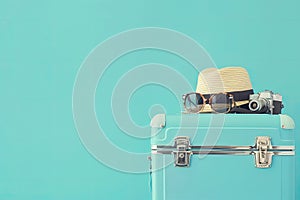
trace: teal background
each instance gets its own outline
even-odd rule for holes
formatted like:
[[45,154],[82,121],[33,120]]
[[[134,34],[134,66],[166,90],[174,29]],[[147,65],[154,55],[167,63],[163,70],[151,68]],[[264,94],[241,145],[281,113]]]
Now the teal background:
[[[40,1],[0,0],[0,7],[0,135],[0,199],[149,199],[148,174],[127,174],[110,169],[93,158],[82,145],[76,131],[72,114],[72,92],[76,74],[83,60],[95,46],[109,37],[122,31],[138,27],[153,26],[169,28],[185,33],[200,43],[210,54],[218,66],[239,65],[246,67],[250,74],[253,86],[257,92],[268,88],[280,93],[284,96],[285,112],[295,119],[296,125],[300,124],[299,109],[300,97],[298,85],[300,19],[299,10],[300,2],[296,0],[280,2],[265,0],[192,1],[186,2],[168,0],[164,1],[153,0],[111,1],[107,0],[95,1]],[[167,64],[183,74],[195,85],[197,73],[188,63],[173,55],[152,50],[144,50],[120,59],[112,65],[103,78],[103,81],[110,79],[116,82],[120,75],[138,64],[153,62]],[[135,101],[132,101],[129,108],[137,124],[144,125],[149,124],[148,107],[154,103],[164,104],[167,113],[179,112],[180,108],[172,95],[164,89],[156,86],[147,86],[134,94]],[[109,99],[100,96],[101,91],[109,93],[110,86],[99,88],[96,98],[99,118],[107,115],[103,122],[105,130],[113,132],[109,137],[119,145],[132,151],[147,152],[150,147],[147,140],[136,140],[118,132],[116,126],[112,121],[109,107],[102,105]],[[151,95],[151,91],[160,94],[147,100],[140,98],[145,94]],[[300,174],[298,169],[297,174],[297,190],[300,191]],[[136,147],[126,145],[130,142],[139,143]],[[296,166],[299,170],[300,160],[298,156]],[[297,143],[300,144],[300,138],[297,134]]]

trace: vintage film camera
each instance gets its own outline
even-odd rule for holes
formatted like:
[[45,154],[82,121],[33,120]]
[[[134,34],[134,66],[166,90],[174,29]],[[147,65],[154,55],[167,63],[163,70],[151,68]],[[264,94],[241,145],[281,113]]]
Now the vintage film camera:
[[270,90],[266,90],[257,94],[251,94],[249,100],[250,100],[249,105],[249,107],[250,111],[258,113],[275,114],[281,114],[281,111],[284,106],[283,107],[282,100],[282,96],[279,94],[275,94],[271,91]]

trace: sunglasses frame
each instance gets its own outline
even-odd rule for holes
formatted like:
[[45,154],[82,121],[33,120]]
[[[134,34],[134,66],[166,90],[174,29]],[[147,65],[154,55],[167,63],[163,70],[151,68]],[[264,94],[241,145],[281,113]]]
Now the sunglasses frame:
[[[207,99],[200,93],[195,92],[191,92],[191,93],[184,94],[182,97],[185,110],[188,110],[186,106],[186,100],[189,95],[193,94],[200,95],[203,101],[203,103],[201,107],[201,109],[199,109],[199,111],[193,113],[200,113],[204,108],[207,103],[206,103],[208,100],[208,105],[210,105],[211,109],[214,113],[225,113],[223,114],[229,113],[232,109],[232,108],[236,107],[236,103],[232,94],[224,92],[222,92],[211,95],[209,99]],[[223,112],[217,112],[217,111],[213,109],[212,104],[212,99],[216,96],[221,94],[223,94],[228,95],[229,99],[230,100],[232,101],[228,110],[229,111]]]

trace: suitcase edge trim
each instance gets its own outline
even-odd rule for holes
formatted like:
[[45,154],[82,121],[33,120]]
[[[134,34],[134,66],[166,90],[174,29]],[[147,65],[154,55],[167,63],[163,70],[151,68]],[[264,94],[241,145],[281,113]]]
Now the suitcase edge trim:
[[294,121],[290,116],[281,114],[279,115],[280,117],[280,121],[282,130],[283,129],[295,129],[295,125]]
[[150,123],[150,126],[153,128],[161,128],[165,127],[166,119],[166,115],[164,114],[158,114],[156,115],[152,118],[152,119]]
[[[279,114],[280,120],[280,128],[285,129],[295,129],[295,124],[293,119],[289,116],[285,114]],[[157,114],[151,119],[150,126],[153,128],[161,128],[165,127],[166,123],[166,115],[164,114]]]

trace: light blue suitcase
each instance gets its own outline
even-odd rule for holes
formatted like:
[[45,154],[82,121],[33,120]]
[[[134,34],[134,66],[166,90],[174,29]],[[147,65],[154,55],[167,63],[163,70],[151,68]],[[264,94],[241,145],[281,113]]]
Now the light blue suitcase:
[[187,114],[168,116],[160,114],[154,117],[151,122],[152,132],[151,176],[152,200],[186,200],[191,199],[196,200],[272,200],[295,200],[295,169],[294,122],[288,115],[242,114]]

